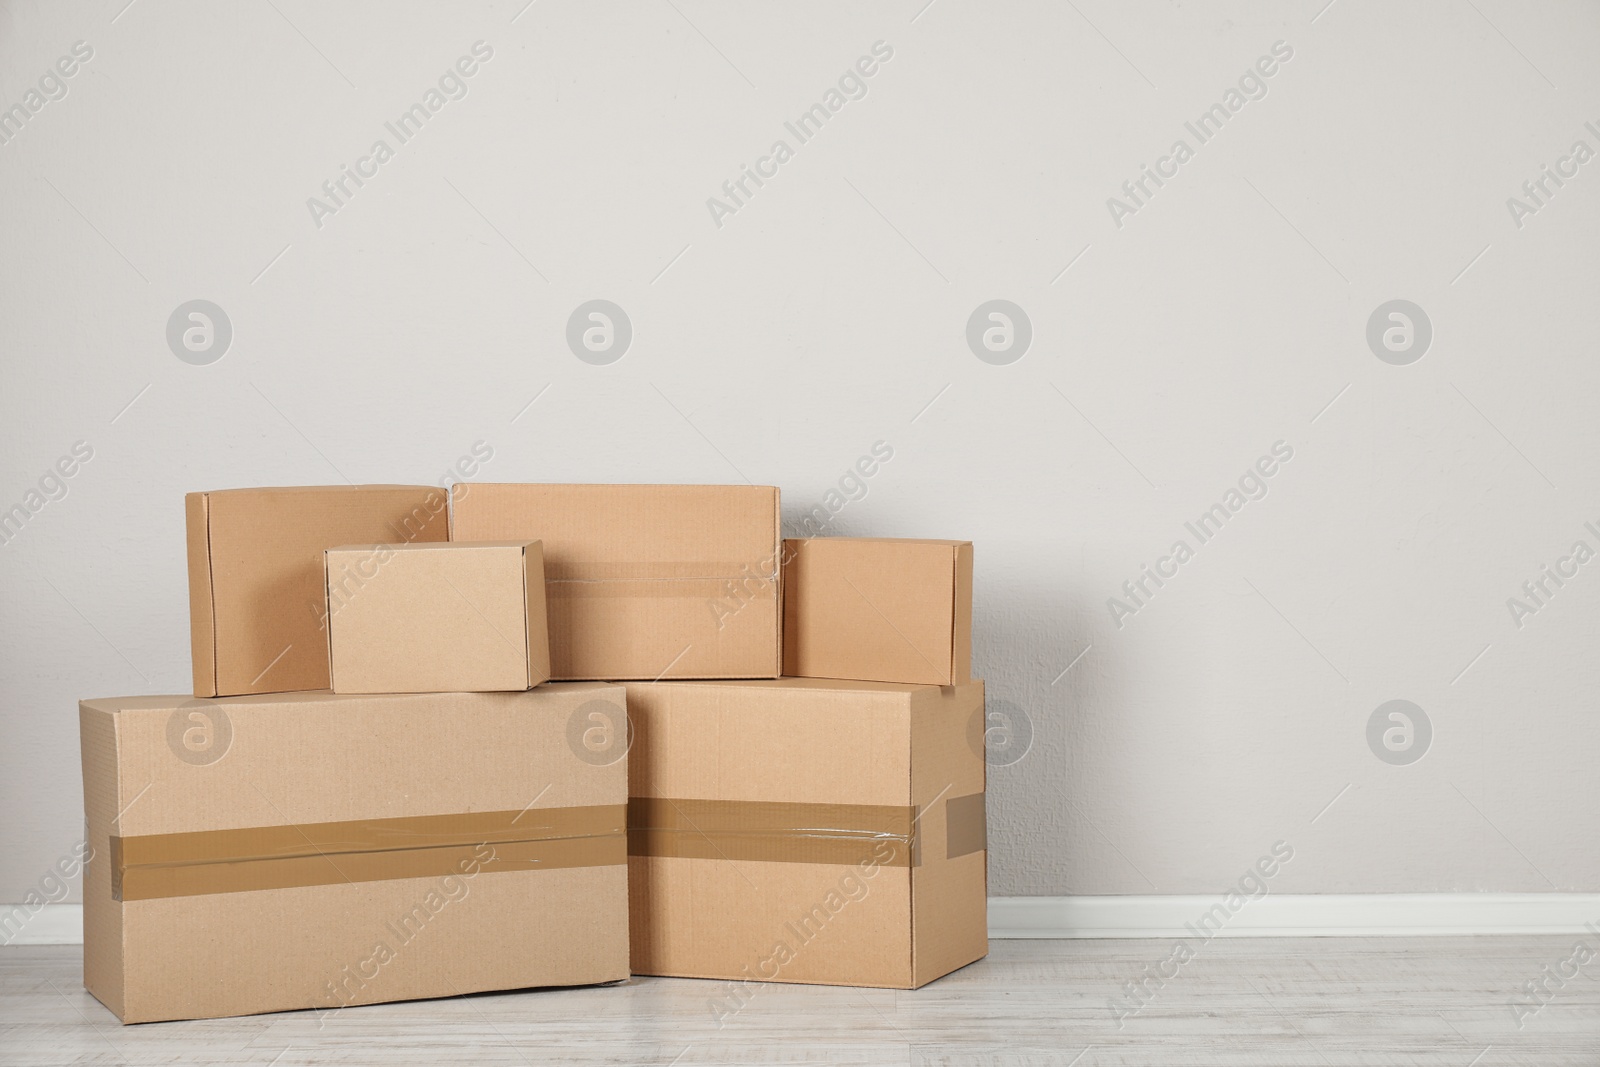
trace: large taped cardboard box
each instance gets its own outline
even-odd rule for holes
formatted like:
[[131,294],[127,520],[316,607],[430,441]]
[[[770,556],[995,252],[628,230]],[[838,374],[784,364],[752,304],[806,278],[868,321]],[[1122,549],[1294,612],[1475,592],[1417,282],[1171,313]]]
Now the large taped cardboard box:
[[622,721],[624,692],[617,686],[574,683],[515,693],[340,696],[325,692],[199,700],[178,696],[88,700],[79,705],[89,858],[84,880],[84,985],[124,1022],[202,1018],[446,996],[477,991],[608,982],[628,977],[624,758],[570,740],[594,721]]
[[776,488],[758,486],[473,484],[469,490],[457,485],[451,508],[452,540],[540,539],[544,547],[553,678],[561,679],[772,678],[780,674],[782,650],[779,599],[779,494]]
[[784,675],[945,685],[970,681],[972,578],[972,544],[964,541],[849,538],[811,538],[784,541]]
[[332,689],[339,693],[486,692],[530,689],[551,677],[542,553],[538,541],[504,541],[340,546],[325,553]]
[[[916,988],[982,957],[987,951],[982,681],[947,687],[787,678],[773,681],[633,683],[626,686],[635,737],[630,754],[629,847],[633,971],[642,974],[721,979]],[[731,1013],[748,994],[731,985],[713,994],[713,1012]]]
[[190,493],[186,498],[193,690],[196,697],[327,689],[330,683],[324,616],[323,553],[328,547],[356,543],[444,542],[448,535],[448,497],[442,488],[371,485],[245,489]]

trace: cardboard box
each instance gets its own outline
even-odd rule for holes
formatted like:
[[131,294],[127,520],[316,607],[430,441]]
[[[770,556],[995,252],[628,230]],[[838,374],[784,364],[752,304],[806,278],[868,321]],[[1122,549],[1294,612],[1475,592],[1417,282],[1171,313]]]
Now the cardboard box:
[[773,678],[781,671],[779,595],[779,493],[772,487],[734,486],[481,484],[457,487],[452,503],[452,540],[539,539],[544,545],[553,677],[558,679]]
[[[633,971],[640,974],[722,979],[915,988],[982,957],[987,953],[982,681],[948,688],[787,678],[774,681],[633,683],[625,687],[635,738],[630,754],[629,847]],[[713,1013],[730,1014],[747,994],[732,986],[713,993]]]
[[371,486],[240,489],[186,495],[193,684],[195,697],[326,689],[330,683],[324,622],[323,552],[331,546],[363,542],[436,542],[448,539],[448,497],[443,489],[420,486]]
[[608,982],[628,977],[624,808],[626,790],[623,751],[597,754],[570,740],[597,719],[622,721],[621,687],[578,683],[520,693],[342,696],[321,692],[201,700],[177,696],[88,700],[79,705],[89,858],[84,879],[84,985],[124,1022],[202,1018],[446,996],[477,991]]
[[549,679],[550,667],[542,551],[538,540],[387,545],[341,546],[326,551],[326,588],[333,690],[339,693],[485,692],[529,689]]
[[945,685],[970,681],[972,578],[972,544],[964,541],[848,538],[817,538],[784,541],[785,675]]

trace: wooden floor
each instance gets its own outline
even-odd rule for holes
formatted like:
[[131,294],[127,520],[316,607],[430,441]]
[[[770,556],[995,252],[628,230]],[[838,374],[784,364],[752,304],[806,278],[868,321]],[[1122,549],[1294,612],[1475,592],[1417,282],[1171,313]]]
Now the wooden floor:
[[0,1063],[44,1067],[59,1064],[214,1064],[289,1067],[306,1064],[637,1065],[882,1064],[915,1065],[1213,1065],[1217,1067],[1387,1065],[1411,1067],[1600,1066],[1600,957],[1590,962],[1519,1028],[1510,1005],[1522,986],[1570,957],[1576,937],[1494,937],[1470,938],[1233,939],[1200,945],[1193,959],[1119,1026],[1107,1004],[1147,963],[1158,964],[1172,951],[1165,941],[994,941],[990,958],[915,992],[791,986],[753,987],[748,1005],[718,1028],[709,1007],[722,984],[641,977],[619,986],[484,995],[347,1009],[324,1017],[309,1013],[123,1027],[81,988],[80,949],[73,947],[0,948]]

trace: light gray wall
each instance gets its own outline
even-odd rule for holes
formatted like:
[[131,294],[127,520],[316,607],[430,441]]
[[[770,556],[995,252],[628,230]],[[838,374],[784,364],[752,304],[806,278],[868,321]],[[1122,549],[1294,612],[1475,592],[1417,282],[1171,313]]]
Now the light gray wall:
[[[81,40],[94,54],[0,153],[0,337],[4,341],[0,507],[15,504],[80,440],[94,455],[0,552],[0,900],[18,900],[79,834],[76,699],[189,685],[181,494],[233,485],[436,479],[481,441],[494,452],[477,476],[495,480],[773,482],[796,517],[880,439],[895,454],[835,519],[839,533],[972,538],[977,546],[975,655],[995,705],[992,886],[998,894],[1216,892],[1281,839],[1295,850],[1273,888],[1286,892],[1598,890],[1600,562],[1591,562],[1519,621],[1507,601],[1580,540],[1600,551],[1596,350],[1600,160],[1587,162],[1535,211],[1514,217],[1507,200],[1580,141],[1600,151],[1600,6],[1576,2],[1208,4],[730,3],[342,4],[109,1],[0,7],[0,104],[14,104]],[[568,315],[594,297],[621,305],[635,332],[622,360],[590,366],[567,349]],[[191,366],[168,348],[168,317],[197,297],[224,308],[234,335],[221,361]],[[992,366],[968,349],[967,318],[991,298],[1019,304],[1034,332],[1021,360]],[[1394,698],[1423,708],[1434,734],[1421,761],[1393,766],[1368,747],[1368,718]],[[1396,298],[1421,307],[1434,335],[1421,360],[1394,366],[1368,346],[1368,317]],[[384,129],[481,39],[494,53],[407,145]],[[880,40],[894,53],[808,144],[784,129]],[[1294,453],[1208,544],[1184,529],[1281,440]],[[1293,53],[1208,144],[1185,128],[1281,40]],[[396,154],[319,228],[306,201],[382,137]],[[719,227],[706,201],[781,138],[795,155]],[[1115,620],[1107,602],[1182,537],[1196,553],[1134,613]],[[1107,201],[1183,138],[1195,153],[1134,212],[1115,220]]]

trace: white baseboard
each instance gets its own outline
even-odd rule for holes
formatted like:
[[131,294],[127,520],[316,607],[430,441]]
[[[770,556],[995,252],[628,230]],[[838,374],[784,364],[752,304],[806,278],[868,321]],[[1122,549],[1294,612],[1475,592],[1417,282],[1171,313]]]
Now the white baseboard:
[[[1216,913],[1200,933],[1231,937],[1390,936],[1469,934],[1579,934],[1591,923],[1600,935],[1600,894],[1542,893],[1464,893],[1460,894],[1401,894],[1271,895],[1247,901],[1237,912],[1225,917]],[[1221,896],[1082,896],[1074,897],[997,897],[989,900],[989,922],[991,938],[1157,938],[1196,936],[1189,926],[1201,927],[1201,918],[1222,901]]]
[[0,904],[0,946],[81,944],[83,939],[82,904],[47,904],[30,915],[27,906],[14,904]]
[[[1227,937],[1392,936],[1467,934],[1600,934],[1600,894],[1483,893],[1475,894],[1271,895],[1250,901],[1223,921],[1219,915],[1206,924],[1205,932]],[[996,897],[988,901],[991,938],[1159,938],[1195,936],[1186,924],[1200,925],[1202,919],[1222,898],[1215,896],[1082,896],[1074,897]],[[52,903],[24,921],[14,936],[0,945],[57,945],[82,943],[82,905]],[[0,921],[12,906],[0,904]]]

